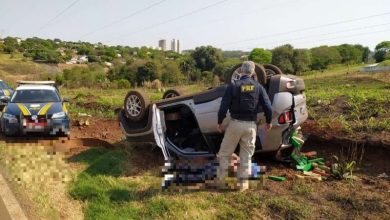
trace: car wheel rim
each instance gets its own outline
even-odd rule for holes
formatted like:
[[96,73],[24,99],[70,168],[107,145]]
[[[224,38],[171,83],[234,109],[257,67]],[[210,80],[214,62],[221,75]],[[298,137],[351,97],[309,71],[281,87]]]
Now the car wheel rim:
[[141,103],[141,101],[139,97],[135,95],[130,95],[127,100],[127,110],[130,116],[135,117],[139,116],[141,112],[142,108]]

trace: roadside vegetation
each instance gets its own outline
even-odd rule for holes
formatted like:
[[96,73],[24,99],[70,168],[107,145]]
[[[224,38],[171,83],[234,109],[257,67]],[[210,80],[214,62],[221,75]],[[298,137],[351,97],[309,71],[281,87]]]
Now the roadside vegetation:
[[94,44],[86,42],[73,42],[47,39],[33,38],[22,39],[11,37],[0,39],[0,53],[8,54],[12,57],[20,57],[20,62],[27,62],[31,67],[32,61],[50,66],[58,66],[54,75],[53,70],[47,71],[38,71],[24,65],[23,69],[18,68],[19,66],[2,65],[2,69],[11,73],[19,72],[28,75],[32,72],[50,72],[44,79],[49,78],[68,88],[90,87],[109,89],[123,89],[133,87],[150,87],[157,88],[179,85],[195,84],[200,82],[210,85],[217,85],[221,82],[225,81],[232,67],[241,62],[248,59],[263,64],[271,63],[282,69],[285,74],[300,74],[306,72],[328,69],[338,65],[351,65],[384,61],[389,59],[390,41],[383,41],[376,46],[375,51],[371,51],[362,45],[343,44],[336,46],[321,46],[308,49],[300,48],[294,48],[288,44],[276,47],[271,50],[256,48],[249,52],[239,51],[225,51],[209,46],[198,47],[193,50],[184,51],[180,54],[172,51],[163,51],[149,47],[109,46],[100,43]]
[[[258,182],[258,189],[245,193],[234,191],[219,192],[212,190],[187,190],[179,191],[177,186],[168,191],[161,191],[160,167],[163,162],[159,150],[142,147],[121,145],[115,149],[92,148],[70,158],[68,162],[83,165],[79,172],[77,179],[71,183],[69,193],[75,199],[83,202],[83,208],[86,219],[225,219],[256,219],[269,218],[298,219],[307,218],[311,219],[326,218],[363,218],[375,216],[380,218],[389,214],[389,207],[386,201],[386,196],[380,193],[380,190],[368,189],[370,193],[365,193],[360,183],[350,184],[346,181],[326,183],[320,182],[308,182],[293,178],[292,174],[283,174],[288,176],[288,181],[279,183],[264,179]],[[270,171],[275,174],[284,172],[277,168]],[[142,161],[144,160],[151,161],[146,166]]]
[[[369,135],[376,135],[378,137],[381,133],[388,134],[390,131],[390,118],[389,116],[390,102],[389,73],[358,73],[355,67],[347,69],[331,71],[327,73],[318,73],[307,76],[304,76],[306,87],[307,102],[309,109],[309,117],[317,123],[322,129],[331,131],[332,133],[343,132],[337,136],[350,136],[355,137]],[[380,135],[378,139],[383,139]]]
[[64,160],[65,152],[56,150],[53,146],[45,146],[40,144],[26,145],[24,142],[11,144],[0,141],[0,172],[5,174],[14,192],[17,196],[19,201],[24,208],[24,210],[30,219],[82,219],[82,212],[80,203],[71,199],[67,191],[67,186],[75,176],[75,172],[71,170],[69,164]]

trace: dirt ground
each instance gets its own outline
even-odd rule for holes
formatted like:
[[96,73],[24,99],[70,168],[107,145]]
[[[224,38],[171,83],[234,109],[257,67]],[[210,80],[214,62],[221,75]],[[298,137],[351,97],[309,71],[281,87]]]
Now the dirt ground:
[[[319,156],[325,158],[328,163],[332,160],[332,155],[339,155],[341,149],[347,149],[354,145],[358,150],[364,147],[364,156],[355,173],[357,178],[351,183],[347,183],[343,181],[337,181],[309,182],[304,186],[309,188],[313,191],[307,199],[315,202],[319,206],[325,204],[329,207],[336,206],[341,207],[346,212],[335,215],[330,209],[328,213],[314,216],[323,217],[339,217],[346,218],[353,217],[350,213],[357,212],[357,209],[364,209],[363,216],[360,212],[359,217],[368,218],[372,218],[371,213],[382,212],[378,215],[372,215],[381,218],[390,215],[390,179],[379,178],[378,175],[385,173],[390,176],[390,149],[388,143],[384,142],[366,141],[354,142],[350,139],[343,138],[336,133],[338,132],[329,133],[317,128],[314,122],[308,120],[303,127],[303,133],[309,135],[309,137],[303,148],[303,151],[309,151],[313,150],[317,151]],[[57,150],[61,149],[62,147],[66,149],[66,157],[71,157],[80,153],[92,147],[98,147],[113,148],[123,146],[123,135],[117,121],[110,119],[91,119],[89,126],[81,127],[73,124],[71,137],[68,141],[64,138],[54,140],[50,138],[46,139],[31,137],[24,139],[8,139],[5,143],[12,144],[39,143],[52,145]],[[293,170],[289,165],[274,161],[267,156],[261,156],[255,156],[255,161],[262,165],[266,165],[268,169],[267,175],[277,175],[286,177],[288,181],[280,182],[269,182],[263,188],[263,193],[274,196],[282,196],[291,194],[296,188],[294,179],[297,171]],[[137,147],[141,152],[136,160],[132,161],[132,166],[138,167],[140,173],[149,169],[156,169],[161,166],[163,162],[162,155],[158,149],[152,150],[150,146],[145,147]],[[33,213],[31,206],[32,205],[25,201],[21,203],[25,208],[30,210],[29,216],[36,220],[38,215]],[[154,161],[145,167],[144,161]],[[132,173],[128,175],[136,175],[136,173]]]

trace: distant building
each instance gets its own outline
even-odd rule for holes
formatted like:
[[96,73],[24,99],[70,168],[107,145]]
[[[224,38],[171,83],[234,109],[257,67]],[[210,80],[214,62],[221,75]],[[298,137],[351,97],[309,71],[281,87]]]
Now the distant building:
[[79,56],[75,56],[71,58],[71,60],[66,62],[66,64],[83,64],[88,63],[88,57],[86,55],[83,55]]
[[[176,53],[181,53],[181,45],[179,40],[173,39],[170,42],[170,50],[168,51],[178,52]],[[158,48],[163,51],[166,51],[167,49],[166,40],[164,39],[160,39],[158,43],[159,47]]]
[[177,46],[176,50],[177,48],[176,52],[180,54],[181,53],[180,48],[180,42],[181,41],[177,40]]
[[171,41],[171,51],[177,52],[176,51],[176,41],[177,40],[173,39]]
[[22,40],[21,38],[16,38],[16,40],[19,46],[21,44]]
[[166,40],[165,39],[161,39],[160,41],[159,39],[158,45],[161,50],[164,51],[166,50]]

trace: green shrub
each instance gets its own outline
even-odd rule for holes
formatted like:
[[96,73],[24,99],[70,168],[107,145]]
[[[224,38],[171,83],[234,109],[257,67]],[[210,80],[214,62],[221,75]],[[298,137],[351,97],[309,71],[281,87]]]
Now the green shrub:
[[116,81],[117,85],[117,88],[120,89],[126,89],[130,88],[130,82],[128,80],[124,79],[120,79]]
[[91,66],[87,67],[75,67],[71,69],[65,69],[63,73],[64,80],[66,85],[68,88],[87,87],[92,87],[100,84],[100,83],[105,81],[105,73],[103,68],[99,66]]
[[390,59],[388,60],[383,61],[378,65],[381,66],[390,66]]

